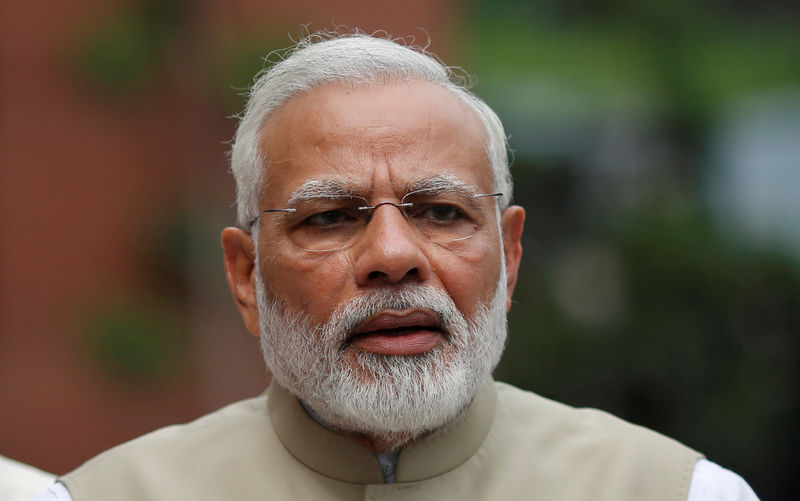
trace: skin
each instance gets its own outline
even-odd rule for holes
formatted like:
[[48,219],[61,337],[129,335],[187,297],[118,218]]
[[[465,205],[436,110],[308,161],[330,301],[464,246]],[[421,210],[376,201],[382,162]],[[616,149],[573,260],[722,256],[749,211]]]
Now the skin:
[[[386,201],[398,202],[412,183],[441,173],[451,174],[487,193],[493,192],[493,181],[485,151],[486,132],[473,112],[450,92],[434,84],[417,80],[377,85],[328,84],[294,97],[270,116],[263,128],[261,146],[269,159],[268,178],[261,195],[260,209],[285,207],[289,196],[308,180],[333,179],[357,186],[373,205]],[[430,285],[447,293],[467,318],[492,298],[500,271],[500,259],[505,259],[509,309],[522,253],[520,240],[524,222],[524,209],[515,205],[503,210],[499,228],[493,219],[472,237],[449,248],[424,240],[395,207],[385,205],[378,208],[361,238],[352,247],[334,252],[315,253],[300,250],[290,242],[274,219],[259,217],[259,263],[267,289],[291,311],[303,312],[322,325],[337,307],[367,289],[400,285]],[[260,333],[254,283],[255,247],[249,232],[231,226],[222,232],[226,274],[234,299],[248,329],[256,337]],[[426,331],[392,340],[384,336],[351,344],[348,350],[364,349],[393,356],[426,351],[447,340],[437,331]],[[401,317],[415,312],[391,312],[385,315]],[[500,238],[505,246],[501,254]]]

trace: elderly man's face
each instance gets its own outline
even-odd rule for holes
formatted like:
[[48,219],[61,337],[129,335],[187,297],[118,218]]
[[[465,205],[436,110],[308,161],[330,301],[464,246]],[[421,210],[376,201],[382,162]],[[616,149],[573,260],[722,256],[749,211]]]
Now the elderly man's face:
[[[263,150],[269,152],[268,178],[261,201],[260,209],[283,208],[293,193],[309,180],[334,180],[353,187],[367,197],[372,206],[382,201],[396,202],[418,181],[448,173],[488,194],[493,191],[493,181],[484,149],[486,133],[473,113],[448,91],[428,83],[414,82],[379,86],[326,86],[294,98],[270,118],[263,132]],[[336,307],[366,289],[404,283],[430,285],[447,293],[466,316],[492,296],[500,270],[499,227],[487,223],[478,234],[450,248],[426,242],[405,220],[401,213],[389,205],[377,209],[362,238],[347,250],[325,253],[302,252],[283,236],[278,214],[263,215],[260,220],[260,265],[268,288],[290,309],[304,312],[322,324]],[[484,202],[491,210],[493,198]],[[376,344],[364,349],[382,349]]]
[[[268,174],[260,204],[261,210],[287,207],[310,187],[341,187],[366,199],[372,207],[382,202],[399,202],[405,194],[429,180],[443,178],[479,193],[492,193],[494,185],[485,150],[486,132],[474,113],[449,91],[429,83],[412,81],[380,85],[327,85],[298,96],[272,114],[262,131],[262,150],[268,152]],[[401,211],[390,205],[380,205],[359,237],[343,249],[326,252],[313,252],[299,248],[289,235],[283,213],[263,213],[258,222],[258,265],[266,295],[291,317],[300,315],[307,326],[323,326],[340,307],[378,291],[397,291],[423,288],[445,296],[467,321],[485,312],[495,297],[510,298],[521,254],[520,240],[524,211],[513,206],[502,213],[502,233],[495,217],[495,198],[477,199],[486,218],[472,237],[444,245],[430,241],[405,219]],[[387,310],[374,314],[334,343],[351,366],[358,367],[358,355],[365,354],[394,358],[413,358],[436,352],[446,365],[451,334],[434,312],[419,307]],[[258,333],[258,316],[252,293],[255,268],[249,269],[250,283],[243,279],[248,271],[245,255],[249,249],[241,234],[229,228],[223,235],[229,281],[251,332]],[[508,290],[498,297],[498,284]],[[508,279],[499,277],[504,268]]]

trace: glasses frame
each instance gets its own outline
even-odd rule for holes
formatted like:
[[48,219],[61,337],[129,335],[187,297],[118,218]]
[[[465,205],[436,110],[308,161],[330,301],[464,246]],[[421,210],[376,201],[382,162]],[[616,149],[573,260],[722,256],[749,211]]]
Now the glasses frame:
[[[410,195],[432,190],[423,189],[409,192],[404,195],[399,203],[388,201],[380,202],[372,206],[368,205],[356,207],[360,211],[373,211],[383,205],[391,205],[397,208],[406,219],[409,218],[403,209],[413,207],[413,202],[402,202]],[[251,228],[263,213],[294,213],[298,210],[294,208],[274,208],[263,210],[248,222]],[[494,197],[498,199],[504,195],[503,191],[502,192],[486,193],[471,195],[472,198],[479,198]],[[342,249],[343,247],[339,247],[331,249],[307,249],[298,246],[300,249],[311,252],[330,252]],[[472,237],[474,233],[465,237],[457,238],[448,242],[463,240]],[[366,201],[363,197],[354,196],[350,198],[360,198]],[[370,223],[368,218],[366,224]]]

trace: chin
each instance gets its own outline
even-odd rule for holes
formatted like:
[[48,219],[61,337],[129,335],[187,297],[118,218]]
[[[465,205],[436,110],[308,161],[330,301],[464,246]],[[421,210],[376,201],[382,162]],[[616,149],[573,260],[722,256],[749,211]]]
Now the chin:
[[[370,436],[401,435],[412,438],[440,429],[460,416],[486,381],[501,357],[506,337],[505,292],[504,280],[499,281],[494,298],[467,319],[444,292],[428,286],[418,286],[388,291],[376,290],[358,297],[338,309],[325,325],[315,325],[306,315],[289,311],[273,298],[268,298],[257,273],[256,289],[259,302],[262,353],[275,381],[300,399],[327,427]],[[346,342],[354,328],[381,311],[423,309],[434,312],[439,316],[445,337],[430,350],[410,356],[384,355],[356,348]]]

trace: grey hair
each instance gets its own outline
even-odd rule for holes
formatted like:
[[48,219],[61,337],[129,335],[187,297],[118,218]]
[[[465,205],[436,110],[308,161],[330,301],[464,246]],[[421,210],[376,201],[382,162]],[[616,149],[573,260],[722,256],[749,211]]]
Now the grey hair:
[[266,162],[269,152],[261,151],[260,140],[261,129],[271,113],[296,95],[328,83],[385,83],[410,80],[419,80],[437,84],[451,91],[472,109],[486,129],[487,135],[486,153],[492,170],[495,190],[504,194],[500,201],[500,208],[508,207],[511,198],[512,184],[508,162],[506,136],[501,122],[492,109],[482,100],[469,91],[466,84],[456,78],[454,68],[445,66],[424,49],[405,45],[400,41],[357,33],[344,35],[318,33],[306,37],[298,43],[275,65],[258,75],[249,93],[249,98],[235,134],[231,150],[231,170],[237,186],[237,223],[244,228],[259,214],[259,197],[265,181]]

